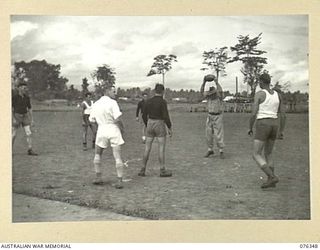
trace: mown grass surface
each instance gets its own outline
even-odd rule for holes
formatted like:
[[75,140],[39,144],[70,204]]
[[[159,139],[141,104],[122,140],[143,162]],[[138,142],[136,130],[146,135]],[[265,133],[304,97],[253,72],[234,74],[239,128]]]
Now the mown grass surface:
[[94,150],[82,151],[81,126],[81,115],[79,110],[70,112],[56,111],[48,111],[34,112],[35,127],[34,140],[34,148],[40,155],[32,158],[26,154],[26,145],[23,129],[19,131],[13,150],[13,192],[85,206],[111,210],[118,213],[152,219],[164,219],[168,220],[185,219],[310,219],[309,144],[308,114],[288,114],[285,139],[276,142],[274,156],[276,164],[276,172],[281,180],[275,189],[261,190],[260,185],[266,179],[251,158],[252,139],[247,136],[247,131],[249,114],[229,113],[224,114],[226,151],[226,159],[222,160],[216,155],[212,158],[203,158],[206,148],[204,132],[206,113],[189,113],[185,106],[170,106],[174,135],[167,143],[166,156],[167,167],[173,171],[173,178],[160,178],[157,157],[157,144],[154,143],[150,158],[146,177],[139,177],[137,174],[141,166],[141,160],[144,146],[141,142],[141,128],[139,123],[135,121],[135,105],[123,105],[124,123],[126,128],[125,139],[126,143],[123,147],[123,159],[129,161],[129,166],[125,170],[125,188],[117,191],[112,185],[116,182],[116,173],[111,150],[106,150],[103,156],[103,176],[105,183],[102,187],[90,184],[95,176],[92,163]]

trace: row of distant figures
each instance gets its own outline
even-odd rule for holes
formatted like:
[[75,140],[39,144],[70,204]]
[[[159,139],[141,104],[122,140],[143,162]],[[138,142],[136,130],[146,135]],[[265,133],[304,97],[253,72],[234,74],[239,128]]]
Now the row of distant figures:
[[[231,103],[225,102],[224,105],[224,112],[235,113],[251,113],[252,108],[252,104],[250,103]],[[285,104],[285,111],[288,113],[308,113],[309,107],[308,108],[308,103],[301,103],[297,104]],[[192,112],[207,112],[207,106],[204,104],[196,104],[191,106],[189,111]]]

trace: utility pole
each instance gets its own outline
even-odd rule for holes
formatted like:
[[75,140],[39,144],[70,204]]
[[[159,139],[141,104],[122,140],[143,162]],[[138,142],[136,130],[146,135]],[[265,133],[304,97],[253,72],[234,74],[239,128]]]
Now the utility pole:
[[236,77],[236,98],[234,108],[234,112],[237,112],[238,100],[238,77]]
[[238,93],[238,77],[236,77],[236,97]]

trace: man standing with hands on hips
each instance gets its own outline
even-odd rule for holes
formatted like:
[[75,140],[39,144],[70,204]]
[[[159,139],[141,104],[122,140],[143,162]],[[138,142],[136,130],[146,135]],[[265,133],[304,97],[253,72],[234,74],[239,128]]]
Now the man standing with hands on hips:
[[[225,148],[224,139],[223,116],[223,91],[221,86],[218,82],[216,77],[210,74],[205,76],[199,92],[207,99],[208,114],[206,122],[206,138],[207,142],[208,150],[204,157],[209,157],[210,155],[214,155],[213,147],[214,145],[214,138],[216,139],[216,143],[219,150],[220,158],[223,159],[225,158],[224,153],[224,146]],[[217,87],[211,86],[208,91],[204,91],[206,82],[211,82],[214,81]]]

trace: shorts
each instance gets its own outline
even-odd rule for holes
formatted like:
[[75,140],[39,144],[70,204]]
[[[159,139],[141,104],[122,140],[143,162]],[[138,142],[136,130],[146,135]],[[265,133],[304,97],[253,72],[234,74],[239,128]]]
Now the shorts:
[[15,128],[19,128],[22,124],[23,127],[31,125],[31,123],[30,118],[28,113],[22,114],[14,113],[15,122],[13,118],[13,122],[12,126]]
[[89,121],[89,116],[91,115],[87,114],[84,114],[83,117],[83,121],[82,125],[85,127],[91,126],[92,123]]
[[254,138],[254,139],[262,141],[272,140],[276,140],[277,136],[278,128],[278,119],[268,118],[263,118],[265,119],[260,119],[256,120],[256,132]]
[[156,137],[165,137],[167,134],[166,124],[165,124],[164,120],[160,120],[148,119],[146,130],[146,136],[149,137],[153,138]]
[[112,147],[119,146],[123,144],[124,144],[124,140],[123,140],[121,132],[118,126],[114,124],[109,124],[105,125],[99,125],[96,137],[95,144],[100,147],[103,148],[107,148],[110,144],[111,146]]

